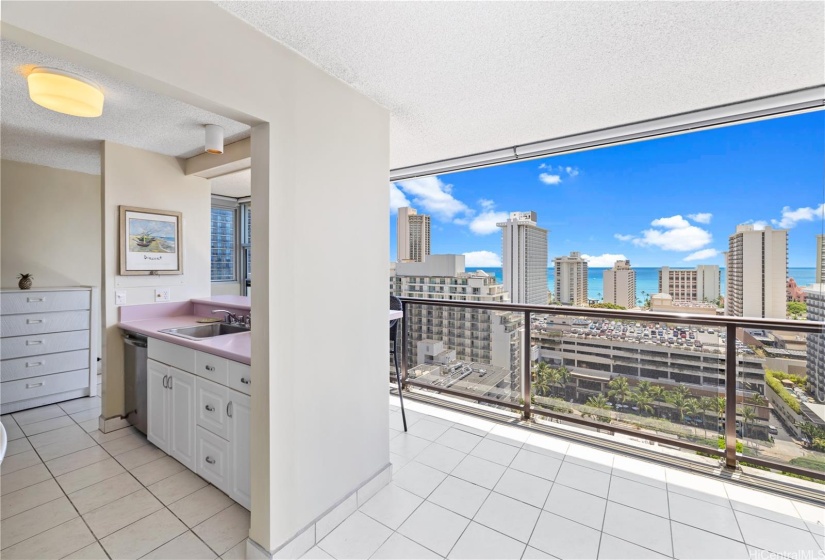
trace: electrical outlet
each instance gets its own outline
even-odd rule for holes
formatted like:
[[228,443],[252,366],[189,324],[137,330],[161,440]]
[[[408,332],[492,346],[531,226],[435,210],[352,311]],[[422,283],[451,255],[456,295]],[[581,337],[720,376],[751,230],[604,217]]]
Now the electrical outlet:
[[170,288],[155,288],[155,302],[170,302]]
[[116,305],[125,305],[126,303],[126,292],[124,291],[116,291],[115,294],[116,301]]

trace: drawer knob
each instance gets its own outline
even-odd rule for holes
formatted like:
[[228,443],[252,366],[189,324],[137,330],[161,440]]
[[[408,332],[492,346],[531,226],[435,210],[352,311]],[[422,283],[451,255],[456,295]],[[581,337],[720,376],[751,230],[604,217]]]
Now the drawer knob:
[[45,385],[45,382],[37,382],[39,383],[34,383],[26,384],[26,387],[27,389],[32,388],[36,388],[41,387]]
[[38,367],[44,365],[44,363],[43,361],[39,361],[37,362],[26,362],[26,367]]
[[34,303],[43,302],[45,301],[45,297],[41,297],[37,298],[33,297],[28,297],[27,300],[28,303]]
[[215,410],[215,409],[211,404],[207,404],[205,407],[206,410],[210,412],[214,412]]
[[242,377],[240,381],[241,381],[241,383],[249,385],[251,384],[251,380],[246,378]]
[[206,365],[205,368],[206,370],[211,372],[214,371],[215,371],[215,367],[210,365]]
[[27,319],[27,324],[39,324],[44,323],[44,320],[42,319]]
[[43,344],[44,341],[42,340],[27,340],[26,343],[27,346],[35,345],[39,345]]
[[207,463],[211,464],[215,464],[217,462],[211,456],[207,456],[205,459]]

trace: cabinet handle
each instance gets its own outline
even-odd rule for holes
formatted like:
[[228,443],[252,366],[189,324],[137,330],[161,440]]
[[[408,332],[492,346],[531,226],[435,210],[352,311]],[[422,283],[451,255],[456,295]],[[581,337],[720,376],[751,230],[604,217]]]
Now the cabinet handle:
[[170,375],[169,374],[168,381],[168,386],[167,388],[171,390],[173,387],[173,377]]
[[166,375],[163,376],[162,386],[165,388],[167,388],[167,380],[168,376]]
[[45,301],[45,297],[41,297],[37,298],[33,297],[28,297],[27,300],[28,303],[32,303],[43,302]]
[[211,372],[214,371],[215,371],[215,367],[210,365],[206,365],[205,368],[206,370]]
[[211,464],[215,464],[216,461],[211,456],[207,456],[205,459],[207,463]]
[[44,365],[44,362],[42,361],[38,361],[40,362],[26,362],[26,367],[38,367]]
[[44,323],[44,320],[42,319],[27,319],[26,323],[29,324],[39,324]]
[[249,379],[242,377],[240,381],[241,381],[241,383],[249,385],[251,384],[251,379]]
[[41,387],[45,385],[45,382],[40,382],[36,383],[26,384],[26,389],[33,388]]
[[27,346],[44,344],[42,343],[45,341],[41,340],[27,340],[26,343]]
[[206,410],[210,412],[214,412],[215,410],[215,409],[212,405],[208,404],[205,407]]
[[232,401],[231,401],[227,403],[226,412],[227,410],[227,416],[231,418],[232,416],[232,409],[233,411]]

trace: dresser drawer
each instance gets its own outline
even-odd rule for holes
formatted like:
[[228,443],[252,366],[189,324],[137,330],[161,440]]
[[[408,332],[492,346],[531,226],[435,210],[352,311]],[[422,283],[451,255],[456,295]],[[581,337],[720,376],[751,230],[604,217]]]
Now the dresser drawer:
[[59,333],[5,338],[0,339],[0,356],[3,360],[15,358],[85,349],[89,348],[90,335],[88,330]]
[[12,381],[0,383],[0,403],[4,404],[73,390],[88,387],[89,383],[89,369],[79,370]]
[[0,297],[0,314],[4,315],[75,310],[90,310],[90,291],[79,290],[74,291],[40,292],[41,291],[29,292],[3,293]]
[[88,368],[89,364],[89,353],[87,349],[70,352],[65,352],[5,360],[0,365],[0,381],[4,382],[51,374]]
[[148,356],[149,358],[182,370],[191,373],[195,372],[195,357],[196,351],[190,348],[170,343],[152,338],[148,338]]
[[196,354],[196,366],[194,372],[197,375],[205,378],[222,385],[228,385],[228,360],[214,355],[198,351]]
[[240,362],[229,361],[228,366],[228,385],[229,387],[250,396],[251,374],[251,369],[249,365],[238,363]]
[[196,385],[196,411],[197,425],[224,439],[228,439],[229,433],[229,420],[227,414],[227,410],[229,399],[229,389],[225,387],[202,378],[197,378]]
[[231,467],[230,463],[231,459],[229,442],[211,433],[199,426],[196,435],[196,445],[197,453],[196,470],[197,474],[223,491],[228,489]]
[[65,311],[64,312],[32,313],[13,315],[5,315],[0,318],[0,337],[11,337],[80,330],[88,330],[90,326],[90,315],[88,311]]

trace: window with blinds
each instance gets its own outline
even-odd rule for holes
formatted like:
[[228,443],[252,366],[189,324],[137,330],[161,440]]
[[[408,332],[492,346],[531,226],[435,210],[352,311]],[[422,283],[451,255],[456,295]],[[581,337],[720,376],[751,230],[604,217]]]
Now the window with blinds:
[[211,282],[236,281],[236,209],[213,207],[211,211]]

